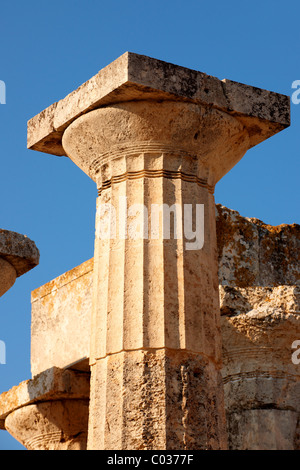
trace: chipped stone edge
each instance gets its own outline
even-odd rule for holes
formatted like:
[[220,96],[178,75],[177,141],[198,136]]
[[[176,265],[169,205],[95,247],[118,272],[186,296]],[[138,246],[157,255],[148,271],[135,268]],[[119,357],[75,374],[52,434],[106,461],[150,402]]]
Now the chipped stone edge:
[[76,280],[81,277],[86,275],[92,272],[93,268],[94,258],[91,258],[86,261],[66,272],[60,275],[54,279],[43,285],[31,292],[31,302],[32,304],[56,291],[60,289],[64,286]]
[[25,235],[20,234],[16,232],[0,229],[0,257],[9,262],[15,269],[18,277],[19,277],[31,270],[39,264],[40,253],[35,243]]
[[32,379],[21,382],[18,386],[15,386],[7,392],[0,394],[0,429],[5,430],[4,422],[7,416],[12,412],[22,407],[32,404],[47,401],[61,399],[89,399],[89,374],[82,372],[78,372],[71,370],[65,370],[54,367],[39,374]]

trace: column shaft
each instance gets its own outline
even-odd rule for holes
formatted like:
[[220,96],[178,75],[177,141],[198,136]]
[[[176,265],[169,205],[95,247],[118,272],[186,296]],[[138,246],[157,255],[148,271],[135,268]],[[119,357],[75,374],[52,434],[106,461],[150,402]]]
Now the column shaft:
[[[118,449],[181,449],[220,448],[225,446],[223,395],[220,375],[221,357],[214,201],[211,187],[197,179],[198,162],[187,156],[145,153],[135,156],[134,167],[138,163],[143,170],[133,171],[128,156],[112,161],[112,167],[125,165],[123,181],[111,183],[109,188],[100,190],[97,213],[94,276],[95,297],[92,324],[92,387],[89,441],[89,448]],[[190,229],[197,235],[193,241],[184,236]],[[103,241],[100,237],[105,228],[110,229],[109,237]],[[178,168],[186,167],[186,173],[181,172]]]
[[77,119],[64,133],[63,142],[67,154],[97,182],[99,196],[97,205],[94,268],[94,295],[91,336],[91,393],[88,449],[226,449],[225,417],[221,376],[221,340],[219,316],[218,273],[215,220],[214,185],[244,154],[249,145],[248,133],[236,119],[222,112],[182,102],[145,102],[122,103],[93,111]]

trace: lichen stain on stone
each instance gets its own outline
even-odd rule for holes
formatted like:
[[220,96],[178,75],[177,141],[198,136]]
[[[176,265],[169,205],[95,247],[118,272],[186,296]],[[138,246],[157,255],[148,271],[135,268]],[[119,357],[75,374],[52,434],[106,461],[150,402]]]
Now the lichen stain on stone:
[[[243,218],[236,211],[232,211],[220,205],[217,205],[217,234],[220,283],[225,280],[231,285],[242,287],[257,285],[273,286],[286,284],[294,285],[300,282],[299,258],[300,248],[300,226],[296,224],[288,225],[270,226],[255,218]],[[230,267],[230,275],[227,273]]]

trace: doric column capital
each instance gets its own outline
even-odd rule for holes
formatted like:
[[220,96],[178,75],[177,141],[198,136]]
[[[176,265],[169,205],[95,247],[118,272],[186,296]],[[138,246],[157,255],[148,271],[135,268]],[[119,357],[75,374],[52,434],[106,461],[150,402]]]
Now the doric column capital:
[[[78,118],[65,131],[62,140],[62,145],[69,158],[96,182],[99,188],[113,178],[129,177],[148,171],[150,177],[163,170],[161,176],[172,177],[196,177],[211,187],[240,160],[250,146],[250,139],[247,130],[239,120],[225,112],[193,103],[174,101],[130,101],[101,108],[90,112]],[[141,166],[134,157],[145,156],[145,164]],[[151,162],[154,156],[155,163]]]

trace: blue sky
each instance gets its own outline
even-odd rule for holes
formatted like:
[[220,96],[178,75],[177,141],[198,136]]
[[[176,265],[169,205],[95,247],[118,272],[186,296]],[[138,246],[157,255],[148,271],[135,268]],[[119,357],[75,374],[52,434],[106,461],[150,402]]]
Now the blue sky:
[[[16,281],[16,285],[0,300],[0,339],[6,343],[7,363],[0,366],[0,394],[30,377],[30,295],[31,291],[93,256],[95,204],[97,194],[95,184],[69,160],[27,150],[26,145],[26,121],[54,102],[64,97],[126,51],[139,53],[201,71],[222,79],[226,78],[288,95],[292,95],[292,81],[300,79],[300,1],[256,0],[245,2],[233,0],[211,2],[199,0],[100,1],[54,0],[50,2],[33,0],[14,0],[1,3],[0,41],[1,46],[0,79],[5,81],[7,89],[7,105],[0,105],[0,159],[1,163],[0,206],[0,228],[20,232],[35,241],[41,253],[40,266]],[[215,196],[217,202],[239,211],[243,216],[259,218],[268,224],[299,223],[299,181],[300,105],[291,104],[292,126],[249,151],[243,159],[217,186]],[[0,449],[23,449],[20,445],[4,431],[0,431]]]

